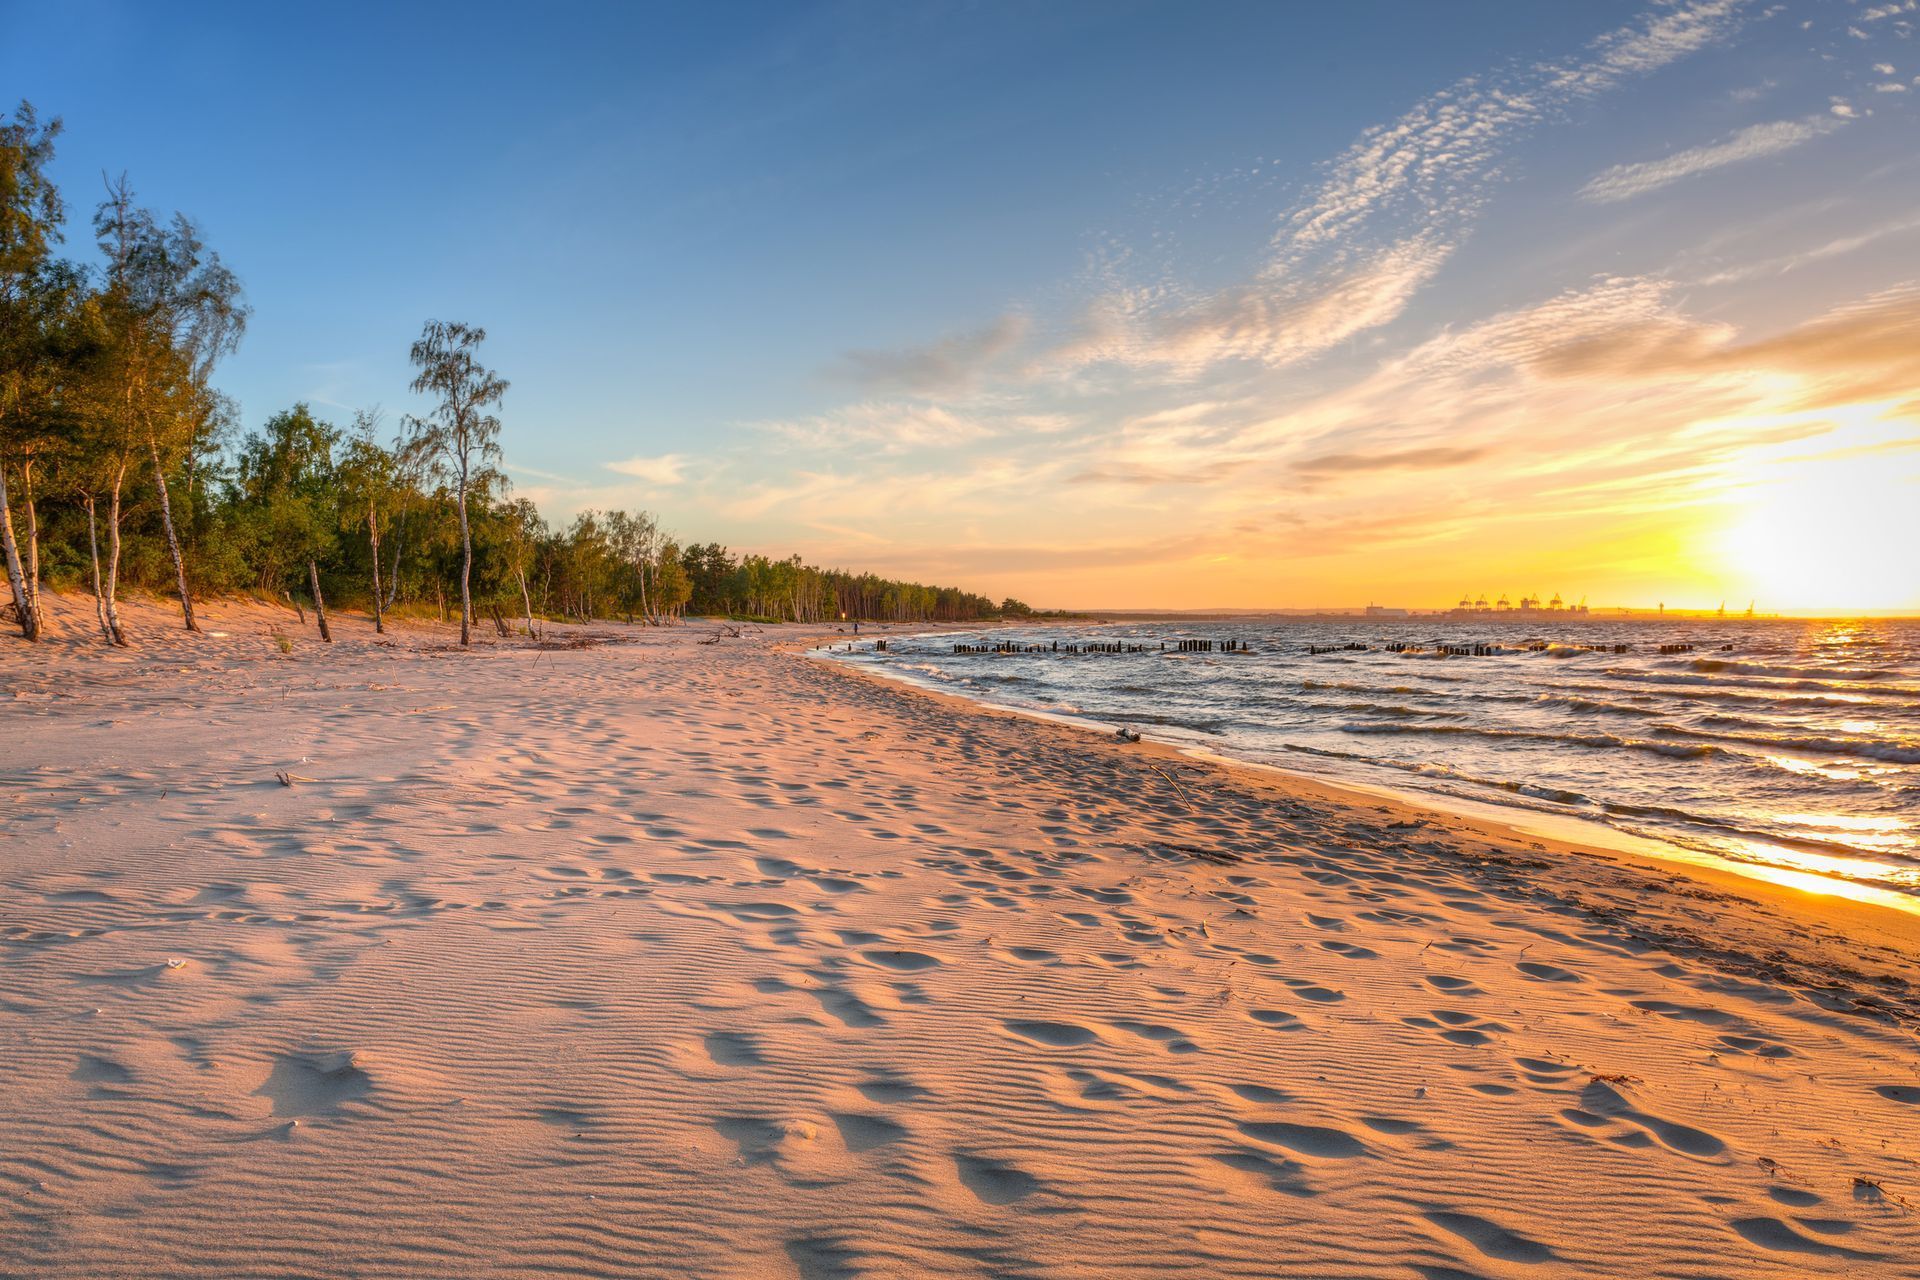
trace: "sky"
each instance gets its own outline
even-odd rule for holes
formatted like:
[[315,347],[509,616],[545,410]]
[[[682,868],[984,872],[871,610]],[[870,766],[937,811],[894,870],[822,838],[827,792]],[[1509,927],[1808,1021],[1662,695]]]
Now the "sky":
[[0,94],[65,121],[55,172],[75,212],[67,251],[83,258],[102,173],[126,173],[144,204],[189,214],[245,284],[254,313],[243,346],[217,372],[249,428],[297,400],[344,423],[356,408],[409,412],[407,347],[429,317],[484,325],[490,362],[510,381],[502,441],[513,487],[557,520],[586,508],[649,509],[681,537],[1075,608],[1438,607],[1466,595],[1788,612],[1920,609],[1920,16],[1914,0],[1624,3],[872,3],[329,6],[0,3]]

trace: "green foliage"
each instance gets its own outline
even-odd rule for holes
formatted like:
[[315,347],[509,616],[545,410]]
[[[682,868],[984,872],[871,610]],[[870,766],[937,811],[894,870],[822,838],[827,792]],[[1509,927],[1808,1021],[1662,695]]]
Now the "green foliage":
[[92,585],[89,509],[102,545],[119,533],[118,582],[164,590],[176,581],[165,533],[169,517],[180,546],[181,580],[193,591],[308,592],[307,564],[317,565],[324,596],[347,607],[370,604],[375,581],[399,612],[447,615],[467,583],[480,610],[662,623],[691,611],[794,622],[968,620],[994,615],[993,602],[968,593],[730,551],[719,543],[680,545],[649,512],[585,511],[557,530],[494,469],[506,381],[481,363],[482,328],[430,320],[410,350],[414,391],[432,402],[425,417],[406,417],[398,440],[383,444],[378,411],[358,413],[345,431],[296,403],[241,437],[233,405],[210,382],[217,359],[234,349],[250,318],[239,281],[184,215],[167,220],[137,205],[124,177],[111,185],[93,220],[97,268],[56,260],[65,206],[47,171],[60,128],[23,103],[10,121],[0,118],[0,477],[13,504],[31,512],[38,533],[26,571],[57,585]]

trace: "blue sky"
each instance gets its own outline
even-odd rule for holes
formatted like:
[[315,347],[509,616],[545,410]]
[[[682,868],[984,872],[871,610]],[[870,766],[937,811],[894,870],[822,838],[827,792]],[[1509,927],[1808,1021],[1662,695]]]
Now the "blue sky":
[[[354,406],[407,410],[405,348],[427,316],[482,323],[511,391],[504,440],[516,485],[558,516],[586,506],[647,506],[685,536],[948,580],[1069,605],[1435,603],[1466,586],[1623,599],[1780,593],[1783,605],[1889,606],[1863,571],[1845,599],[1813,600],[1831,574],[1765,581],[1776,515],[1824,501],[1798,479],[1810,460],[1874,456],[1878,507],[1913,495],[1913,395],[1897,395],[1920,261],[1917,20],[1906,0],[1796,6],[1705,0],[1670,4],[384,6],[5,5],[0,85],[66,121],[58,172],[78,215],[93,203],[101,170],[127,171],[145,203],[191,214],[247,284],[255,321],[221,376],[250,425],[299,398],[345,419]],[[1846,349],[1892,352],[1870,371],[1815,358],[1820,336],[1864,307],[1869,329]],[[1854,539],[1901,533],[1870,520]]]

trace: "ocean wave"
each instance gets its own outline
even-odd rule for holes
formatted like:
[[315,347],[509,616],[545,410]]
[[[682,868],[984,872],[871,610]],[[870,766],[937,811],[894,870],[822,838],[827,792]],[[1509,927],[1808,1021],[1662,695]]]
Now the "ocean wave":
[[1729,659],[1699,658],[1683,665],[1694,672],[1713,674],[1753,675],[1770,678],[1809,679],[1852,682],[1871,681],[1899,677],[1899,672],[1873,668],[1808,667],[1752,662]]
[[1464,725],[1428,725],[1348,723],[1338,727],[1343,732],[1362,734],[1387,734],[1396,733],[1468,736],[1493,740],[1538,742],[1543,744],[1576,746],[1593,749],[1621,749],[1642,751],[1674,758],[1703,758],[1730,753],[1723,748],[1709,743],[1682,743],[1624,738],[1609,734],[1568,734]]
[[1715,733],[1681,726],[1663,725],[1655,727],[1654,732],[1662,735],[1757,747],[1766,750],[1786,751],[1822,755],[1838,755],[1897,764],[1920,764],[1920,744],[1867,738],[1757,733]]
[[[1906,685],[1896,686],[1879,685],[1862,687],[1858,684],[1816,679],[1772,679],[1765,683],[1745,685],[1748,692],[1781,691],[1863,695],[1869,698],[1920,698],[1920,688]],[[1612,667],[1601,672],[1611,678],[1653,684],[1690,686],[1700,688],[1724,688],[1730,683],[1739,686],[1741,679],[1702,673],[1668,672]]]
[[1547,693],[1530,699],[1535,705],[1556,706],[1579,712],[1646,717],[1661,714],[1657,710],[1571,695]]
[[1384,688],[1379,686],[1350,682],[1329,682],[1309,680],[1301,680],[1300,687],[1304,690],[1329,690],[1373,694],[1390,694],[1402,696],[1448,696],[1438,692],[1415,686],[1400,685]]

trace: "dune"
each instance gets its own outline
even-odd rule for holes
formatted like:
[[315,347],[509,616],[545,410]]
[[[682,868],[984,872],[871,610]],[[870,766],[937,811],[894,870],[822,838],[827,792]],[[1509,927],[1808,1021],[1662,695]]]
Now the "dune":
[[702,643],[713,628],[558,628],[568,647],[493,640],[460,654],[443,628],[413,623],[377,638],[362,618],[336,616],[333,646],[267,606],[213,602],[201,637],[178,632],[161,604],[128,606],[137,648],[103,651],[82,600],[60,600],[47,644],[0,643],[0,976],[0,1274],[9,1277],[1117,1277],[1913,1276],[1920,1251],[1920,927],[1902,913],[1520,834],[1493,824],[960,704],[809,658],[797,627]]

